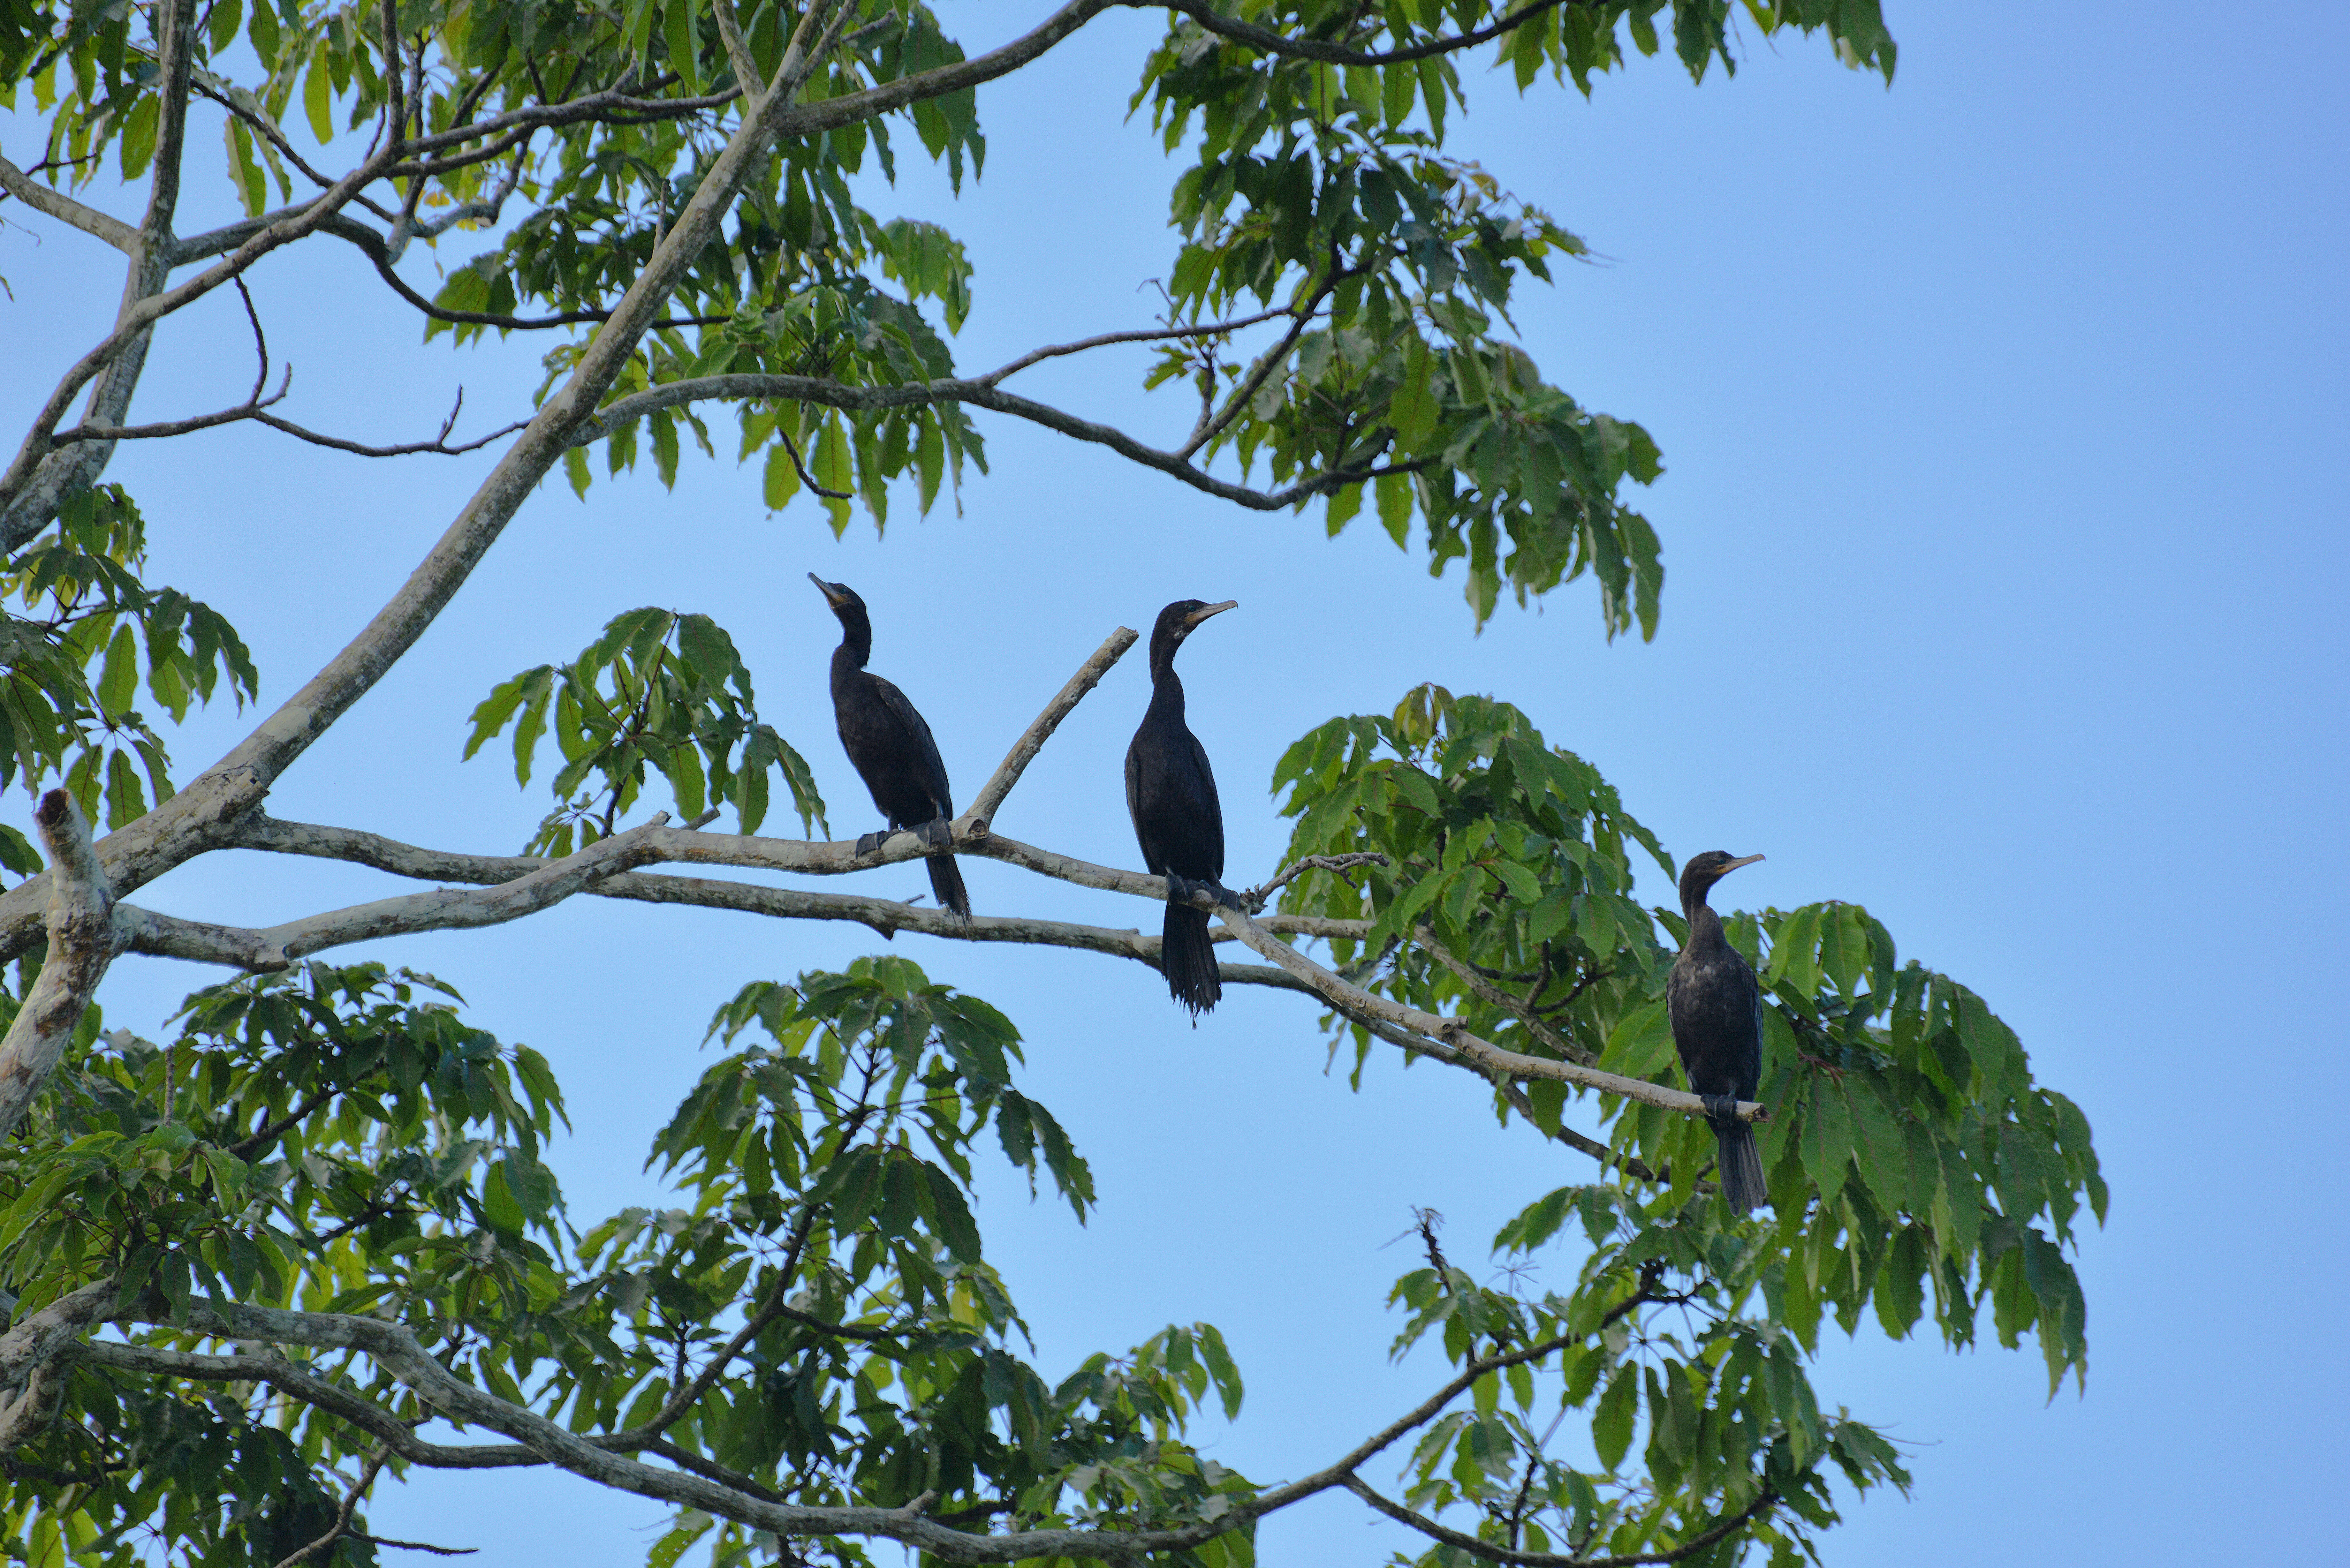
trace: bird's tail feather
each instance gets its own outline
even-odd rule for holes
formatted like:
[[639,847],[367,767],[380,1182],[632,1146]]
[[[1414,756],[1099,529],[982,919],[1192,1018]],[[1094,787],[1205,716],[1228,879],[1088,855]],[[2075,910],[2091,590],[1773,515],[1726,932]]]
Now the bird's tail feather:
[[1167,907],[1163,927],[1162,966],[1172,997],[1196,1014],[1213,1009],[1221,995],[1219,967],[1209,934],[1209,913],[1192,907],[1170,902]]
[[1729,1119],[1713,1122],[1718,1146],[1717,1175],[1726,1201],[1733,1212],[1745,1212],[1760,1207],[1768,1200],[1767,1183],[1751,1127],[1742,1120]]
[[966,918],[972,913],[969,898],[954,857],[943,855],[931,857],[927,862],[933,892],[941,907]]

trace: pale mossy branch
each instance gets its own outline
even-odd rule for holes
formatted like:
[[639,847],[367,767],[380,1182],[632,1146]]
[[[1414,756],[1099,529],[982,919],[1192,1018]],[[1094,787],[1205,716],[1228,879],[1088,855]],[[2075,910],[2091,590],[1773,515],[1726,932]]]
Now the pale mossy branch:
[[0,1045],[0,1139],[11,1133],[52,1075],[72,1033],[119,949],[111,889],[92,848],[87,823],[69,792],[56,788],[44,795],[34,815],[51,867],[45,927],[48,943],[43,965]]

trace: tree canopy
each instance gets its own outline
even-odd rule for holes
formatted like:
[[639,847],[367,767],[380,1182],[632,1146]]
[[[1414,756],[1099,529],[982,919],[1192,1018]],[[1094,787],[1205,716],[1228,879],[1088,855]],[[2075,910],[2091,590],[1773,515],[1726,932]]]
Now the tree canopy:
[[[1293,830],[1281,865],[1216,915],[1223,982],[1298,992],[1337,1053],[1402,1052],[1582,1166],[1500,1230],[1498,1258],[1547,1258],[1565,1287],[1482,1283],[1424,1230],[1425,1262],[1395,1282],[1399,1347],[1440,1346],[1453,1375],[1350,1450],[1252,1479],[1199,1451],[1195,1422],[1242,1417],[1244,1376],[1214,1325],[1185,1323],[1066,1368],[1037,1366],[971,1203],[979,1170],[1001,1161],[1082,1219],[1097,1211],[1086,1137],[1024,1091],[1016,1023],[901,954],[746,981],[707,1023],[720,1055],[646,1147],[673,1201],[579,1223],[553,1168],[565,1098],[547,1058],[470,1024],[456,984],[338,948],[522,919],[584,895],[1158,961],[1156,936],[648,868],[666,865],[846,877],[929,854],[915,836],[836,841],[805,748],[760,715],[753,670],[709,614],[613,600],[593,642],[447,699],[547,812],[518,855],[436,848],[268,814],[270,789],[415,644],[539,484],[558,471],[578,493],[650,456],[668,483],[693,447],[761,464],[768,506],[820,511],[835,532],[983,481],[982,415],[1029,421],[1237,506],[1378,524],[1436,574],[1461,562],[1472,624],[1589,577],[1606,637],[1658,632],[1661,544],[1626,496],[1661,472],[1650,436],[1546,381],[1511,321],[1512,297],[1585,246],[1461,154],[1464,69],[1491,59],[1524,92],[1581,90],[1635,55],[1669,54],[1696,78],[1738,67],[1741,31],[1804,36],[1891,81],[1896,50],[1872,0],[1175,3],[1131,99],[1169,153],[1170,235],[1157,320],[1038,347],[991,370],[955,364],[974,275],[951,232],[862,206],[854,178],[919,149],[959,187],[986,164],[975,89],[1041,58],[1113,3],[1074,0],[1007,45],[967,57],[927,6],[871,0],[626,0],[622,5],[0,0],[0,83],[47,137],[40,157],[0,163],[10,201],[126,258],[124,302],[44,401],[0,479],[6,605],[0,778],[37,794],[38,840],[0,828],[0,959],[16,971],[0,1011],[0,1540],[30,1563],[374,1563],[368,1501],[387,1480],[431,1469],[548,1467],[673,1508],[651,1562],[866,1562],[904,1547],[935,1562],[1249,1563],[1258,1520],[1336,1490],[1415,1532],[1428,1565],[1816,1561],[1846,1495],[1909,1482],[1896,1446],[1814,1392],[1810,1369],[1829,1324],[1963,1345],[2037,1338],[2053,1390],[2087,1369],[2075,1235],[2106,1203],[2087,1124],[1979,994],[1908,957],[1858,901],[1727,916],[1764,990],[1758,1132],[1772,1206],[1734,1217],[1715,1194],[1703,1106],[1679,1085],[1663,990],[1683,918],[1636,897],[1637,867],[1677,862],[1598,773],[1504,699],[1417,686],[1388,711],[1335,717],[1295,740],[1269,783]],[[264,682],[237,629],[189,593],[151,582],[140,502],[105,471],[119,446],[247,421],[372,461],[503,443],[487,477],[369,627],[211,766],[177,779],[165,740],[196,704],[258,701]],[[547,334],[539,398],[491,437],[371,448],[279,415],[261,313],[245,296],[260,371],[242,405],[138,424],[130,405],[170,317],[291,244],[354,245],[432,340]],[[326,857],[441,886],[257,929],[172,917],[127,900],[170,868],[227,849]],[[1150,900],[1169,884],[992,830],[1024,768],[1135,638],[1121,628],[1040,711],[950,827],[954,852]],[[1139,342],[1189,430],[1166,446],[1007,389],[1044,360]],[[225,968],[151,1039],[102,1023],[91,996],[124,951]],[[193,104],[213,105],[245,218],[193,236],[174,226]],[[412,243],[442,248],[446,281],[428,298],[395,269]],[[144,202],[135,225],[83,199],[118,182]]]

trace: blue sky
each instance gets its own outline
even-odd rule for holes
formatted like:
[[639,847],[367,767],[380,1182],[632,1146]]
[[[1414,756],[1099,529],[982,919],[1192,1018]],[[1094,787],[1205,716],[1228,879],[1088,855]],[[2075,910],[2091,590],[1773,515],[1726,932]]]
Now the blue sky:
[[[922,706],[964,791],[1100,638],[1182,596],[1242,601],[1186,647],[1191,718],[1222,780],[1235,881],[1269,873],[1286,835],[1261,788],[1287,742],[1332,713],[1383,710],[1419,680],[1504,696],[1607,774],[1675,852],[1767,852],[1730,888],[1740,903],[1865,902],[1913,955],[1980,990],[2094,1123],[2115,1204],[2083,1251],[2092,1353],[2087,1394],[2049,1399],[2037,1354],[1835,1342],[1817,1374],[1823,1394],[1915,1443],[1916,1498],[1865,1503],[1826,1547],[1830,1563],[2141,1562],[2341,1560],[2326,1508],[2345,1464],[2340,983],[2345,533],[2350,472],[2344,11],[2288,4],[2243,23],[2186,5],[1893,5],[1897,84],[1844,71],[1815,41],[1756,42],[1732,81],[1645,61],[1582,99],[1482,82],[1452,146],[1586,237],[1601,259],[1522,299],[1523,340],[1552,380],[1656,435],[1669,472],[1638,503],[1664,537],[1669,576],[1657,640],[1604,642],[1587,584],[1473,631],[1461,596],[1367,525],[1326,541],[1318,517],[1248,514],[1033,430],[982,415],[993,467],[951,506],[835,540],[806,504],[766,515],[754,470],[691,462],[674,493],[650,475],[538,494],[420,648],[280,784],[270,810],[458,849],[517,848],[545,806],[493,758],[459,764],[463,717],[495,680],[578,647],[614,612],[649,602],[714,614],[744,649],[765,711],[813,761],[840,833],[872,825],[834,742],[822,671],[837,629],[803,573],[849,581],[874,606],[875,662]],[[1377,1058],[1359,1095],[1328,1074],[1309,1007],[1289,995],[1236,994],[1195,1031],[1139,966],[907,938],[895,949],[1004,1008],[1028,1037],[1028,1080],[1094,1158],[1104,1204],[1087,1229],[998,1181],[981,1215],[1053,1373],[1177,1320],[1221,1324],[1250,1382],[1242,1422],[1198,1434],[1217,1457],[1263,1480],[1317,1467],[1438,1380],[1424,1357],[1390,1366],[1383,1299],[1414,1204],[1440,1210],[1458,1261],[1525,1201],[1590,1169],[1489,1116],[1464,1085]],[[580,1222],[655,1194],[638,1168],[648,1135],[697,1071],[707,1013],[742,981],[846,962],[871,934],[579,900],[521,925],[383,947],[463,988],[478,1023],[546,1050],[564,1076],[577,1132],[558,1158]],[[1143,322],[1170,251],[1157,143],[1123,109],[1157,16],[1116,13],[982,102],[989,173],[959,202],[909,160],[876,207],[948,222],[972,246],[978,302],[958,362],[993,366],[1035,344]],[[484,459],[364,463],[244,428],[121,452],[112,469],[149,513],[160,579],[222,607],[252,641],[273,705],[355,632],[444,526]],[[261,266],[254,286],[302,421],[378,441],[428,434],[461,380],[475,431],[527,398],[539,344],[423,348],[355,252],[304,246]],[[519,1562],[637,1563],[658,1511],[557,1477],[434,1478],[378,1502],[376,1527]],[[9,429],[96,335],[120,288],[111,253],[8,205],[0,239]],[[1099,861],[1132,863],[1118,766],[1147,687],[1135,659],[1083,704],[1005,807],[1003,831]],[[358,869],[213,856],[145,890],[140,902],[192,917],[262,923],[394,890]],[[234,403],[250,382],[246,332],[233,300],[212,299],[165,330],[135,410],[154,419]],[[1163,437],[1186,411],[1140,396],[1139,354],[1041,366],[1021,389]],[[1404,1540],[1341,1499],[1267,1523],[1268,1563],[1368,1563]],[[976,907],[1149,926],[1150,908],[966,861]],[[111,1022],[151,1031],[200,972],[126,958],[102,992]],[[1024,26],[1033,8],[956,3],[944,15],[973,47]],[[185,777],[240,732],[217,712],[173,742]],[[232,198],[200,136],[191,203],[222,219]],[[26,162],[32,128],[0,116],[0,151]],[[905,866],[869,878],[891,897],[922,886]]]

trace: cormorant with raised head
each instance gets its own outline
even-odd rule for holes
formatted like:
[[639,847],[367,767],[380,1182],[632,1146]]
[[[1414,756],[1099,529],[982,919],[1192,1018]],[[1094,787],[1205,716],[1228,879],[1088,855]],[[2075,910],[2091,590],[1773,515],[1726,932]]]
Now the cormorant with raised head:
[[1727,940],[1719,918],[1707,903],[1708,890],[1728,872],[1765,858],[1761,854],[1736,859],[1721,850],[1693,856],[1681,873],[1679,888],[1689,936],[1670,969],[1668,986],[1669,1018],[1678,1052],[1693,1092],[1704,1098],[1718,1146],[1718,1178],[1725,1199],[1734,1212],[1752,1210],[1768,1199],[1765,1179],[1750,1126],[1736,1116],[1736,1103],[1755,1097],[1761,1075],[1761,1005],[1757,980],[1748,961]]
[[[830,683],[838,732],[847,753],[892,829],[912,829],[936,851],[950,846],[952,810],[949,782],[939,751],[925,720],[894,684],[865,670],[872,644],[869,618],[862,598],[846,586],[808,574],[842,624],[844,638],[831,659]],[[941,906],[962,917],[971,913],[967,893],[952,854],[933,854],[927,862],[933,891]],[[859,838],[859,854],[877,848],[885,835],[871,832]]]
[[1149,643],[1153,697],[1126,755],[1125,778],[1129,810],[1146,867],[1169,881],[1169,901],[1163,923],[1162,967],[1171,995],[1196,1014],[1212,1009],[1221,995],[1218,966],[1208,933],[1209,915],[1187,901],[1202,886],[1221,902],[1237,904],[1237,899],[1221,885],[1224,846],[1219,799],[1207,753],[1185,725],[1185,692],[1173,669],[1174,655],[1187,636],[1208,618],[1236,607],[1236,600],[1212,604],[1187,598],[1169,605],[1159,615]]

